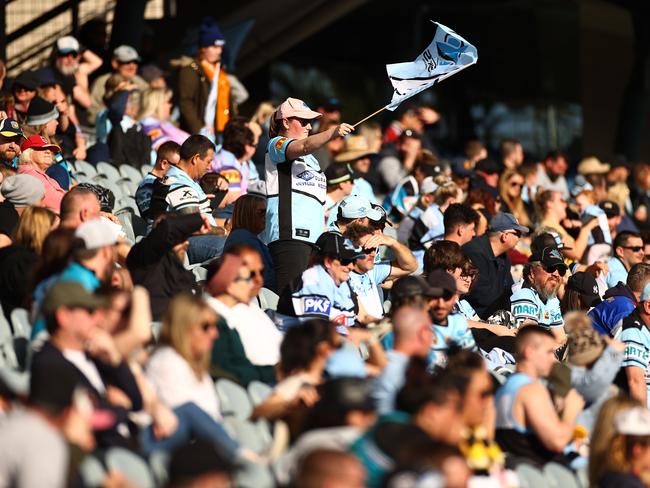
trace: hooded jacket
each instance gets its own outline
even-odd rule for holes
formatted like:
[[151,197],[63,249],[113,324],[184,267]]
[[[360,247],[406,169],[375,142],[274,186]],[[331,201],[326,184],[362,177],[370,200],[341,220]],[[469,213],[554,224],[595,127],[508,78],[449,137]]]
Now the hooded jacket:
[[624,318],[631,314],[637,304],[636,299],[632,291],[627,284],[620,282],[617,285],[607,290],[603,297],[603,301],[591,310],[588,314],[591,318],[593,323],[593,327],[602,335],[608,335],[614,338],[620,330]]

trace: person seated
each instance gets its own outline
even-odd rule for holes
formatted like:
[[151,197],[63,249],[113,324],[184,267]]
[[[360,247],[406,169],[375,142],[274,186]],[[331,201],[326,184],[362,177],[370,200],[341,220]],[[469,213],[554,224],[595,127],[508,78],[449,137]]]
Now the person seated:
[[371,164],[371,157],[377,156],[377,153],[372,150],[369,145],[366,138],[362,135],[352,135],[344,139],[344,144],[342,150],[335,158],[336,163],[349,165],[353,172],[354,176],[354,184],[352,193],[362,196],[366,198],[373,203],[376,203],[375,191],[370,183],[366,178],[370,170]]
[[348,195],[341,200],[330,212],[327,224],[327,231],[343,234],[348,226],[353,222],[365,225],[378,225],[386,216],[385,212],[381,206],[372,204],[364,197],[356,195]]
[[171,90],[166,88],[149,88],[143,92],[142,108],[139,115],[139,120],[144,132],[150,137],[153,150],[158,151],[164,143],[172,141],[180,145],[185,141],[190,134],[176,127],[170,120],[173,104],[173,94]]
[[141,92],[129,85],[124,89],[117,89],[108,101],[108,118],[111,123],[111,128],[107,138],[108,147],[112,163],[116,166],[127,164],[138,168],[142,166],[151,164],[151,139],[144,130],[141,124],[137,121],[141,106],[142,97]]
[[584,406],[584,400],[574,389],[570,390],[565,398],[563,413],[561,419],[555,409],[549,392],[540,380],[548,376],[555,362],[556,338],[548,329],[537,325],[531,325],[521,329],[516,338],[516,372],[508,377],[507,382],[498,389],[495,396],[496,410],[496,440],[500,447],[508,455],[507,462],[509,468],[521,463],[530,463],[541,466],[557,458],[573,438],[576,418]]
[[348,282],[354,264],[357,259],[365,257],[363,251],[341,235],[333,232],[325,232],[316,240],[315,251],[311,259],[312,264],[298,279],[291,283],[281,292],[277,309],[279,313],[295,317],[301,317],[322,318],[334,322],[341,333],[347,334],[347,329],[355,323],[358,312],[358,307],[353,300],[351,288]]
[[613,245],[613,257],[609,259],[608,264],[609,271],[606,276],[606,282],[608,287],[614,287],[620,282],[625,283],[630,268],[635,264],[643,262],[645,257],[643,240],[639,234],[627,231],[618,234],[615,239]]
[[180,145],[173,141],[163,142],[158,148],[156,160],[154,166],[148,174],[144,176],[143,180],[139,184],[135,193],[135,199],[141,216],[149,221],[155,220],[156,215],[149,215],[153,195],[156,181],[164,181],[168,170],[172,165],[178,164],[180,157]]
[[34,177],[40,180],[45,189],[45,194],[42,205],[59,214],[62,199],[66,192],[59,184],[56,180],[46,174],[48,169],[54,164],[54,152],[60,152],[59,146],[49,143],[43,136],[37,135],[32,135],[21,144],[20,163],[18,167],[18,174],[26,174]]
[[341,200],[351,194],[353,189],[353,174],[351,168],[346,164],[335,163],[328,166],[324,173],[327,180],[327,191],[325,203],[325,223],[330,222],[330,215],[333,211],[335,217],[338,210],[338,205]]
[[564,329],[564,323],[557,294],[563,278],[568,269],[559,251],[554,247],[545,247],[540,255],[531,255],[529,262],[524,271],[524,285],[511,296],[511,312],[514,317],[519,328],[533,324],[542,326],[550,330],[556,341],[558,348],[566,342],[566,335]]

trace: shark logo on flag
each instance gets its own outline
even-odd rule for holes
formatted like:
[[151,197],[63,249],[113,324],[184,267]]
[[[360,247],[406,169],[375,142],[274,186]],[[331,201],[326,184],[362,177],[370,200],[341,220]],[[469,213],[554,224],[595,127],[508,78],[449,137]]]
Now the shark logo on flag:
[[413,62],[399,63],[386,65],[388,76],[394,89],[394,93],[390,104],[385,107],[389,110],[395,110],[401,102],[417,94],[477,62],[478,56],[476,47],[471,44],[449,28],[436,22],[432,22],[437,26],[434,38],[430,44]]

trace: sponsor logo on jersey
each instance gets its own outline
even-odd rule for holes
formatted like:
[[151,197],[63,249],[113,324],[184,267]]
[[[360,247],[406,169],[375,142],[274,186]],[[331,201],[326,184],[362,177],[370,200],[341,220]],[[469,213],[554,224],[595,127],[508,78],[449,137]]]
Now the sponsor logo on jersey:
[[513,307],[513,313],[515,316],[520,315],[524,315],[535,316],[537,313],[537,307],[533,305],[523,304],[518,304]]
[[296,175],[296,177],[305,181],[309,181],[313,179],[315,177],[314,176],[311,171],[307,170]]
[[275,146],[276,150],[281,150],[284,144],[288,139],[289,138],[283,137],[282,137],[276,141]]
[[331,303],[329,299],[322,297],[303,297],[303,309],[305,314],[312,313],[320,314],[325,315],[329,315],[331,308]]

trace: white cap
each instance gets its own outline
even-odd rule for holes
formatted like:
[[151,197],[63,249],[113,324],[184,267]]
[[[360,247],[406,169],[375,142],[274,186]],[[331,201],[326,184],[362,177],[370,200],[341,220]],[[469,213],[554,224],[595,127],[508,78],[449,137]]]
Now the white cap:
[[650,436],[650,410],[643,407],[635,407],[618,412],[614,417],[614,427],[616,432],[623,435],[644,436]]
[[121,45],[114,49],[113,54],[113,58],[119,62],[126,63],[135,61],[140,63],[141,59],[136,49],[131,46],[127,45]]
[[75,237],[82,239],[84,241],[86,249],[97,249],[102,247],[115,245],[118,241],[121,231],[121,227],[108,220],[100,219],[88,221],[81,224],[75,231]]
[[56,42],[56,49],[58,53],[65,54],[72,52],[80,52],[80,45],[76,38],[69,36],[65,36],[60,38]]
[[422,195],[432,193],[436,191],[437,190],[439,186],[434,182],[434,178],[430,176],[426,177],[425,177],[420,186],[420,194]]

